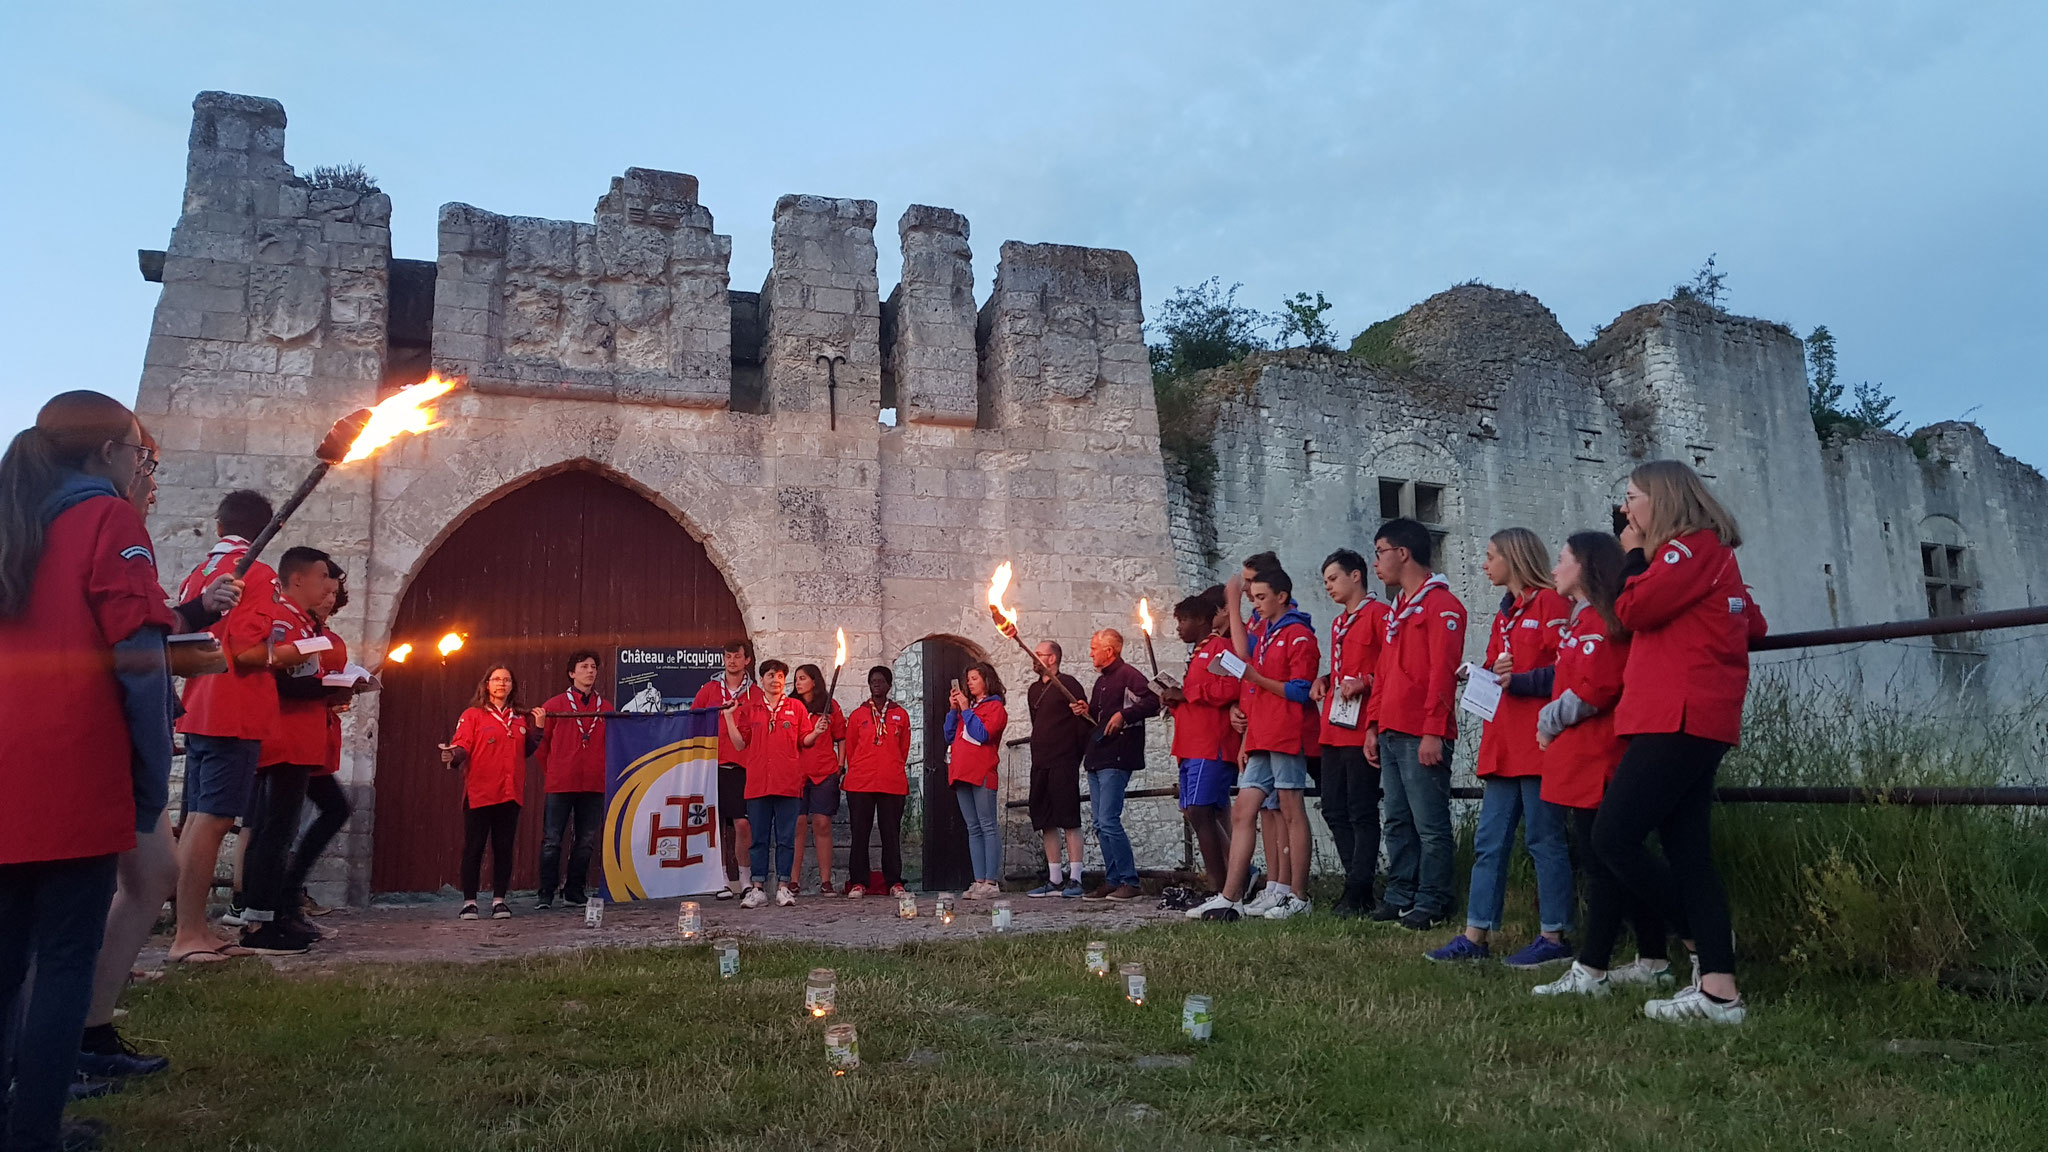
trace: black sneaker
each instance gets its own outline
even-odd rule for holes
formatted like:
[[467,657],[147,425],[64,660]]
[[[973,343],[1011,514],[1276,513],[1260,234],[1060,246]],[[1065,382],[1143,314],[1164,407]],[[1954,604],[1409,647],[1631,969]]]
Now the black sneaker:
[[81,1074],[76,1076],[67,1089],[68,1099],[73,1102],[77,1102],[105,1097],[121,1090],[122,1086],[120,1080],[91,1078]]
[[508,904],[503,899],[495,899],[491,908],[491,918],[495,920],[510,919],[512,916],[512,912]]
[[574,892],[565,891],[562,900],[565,907],[579,907],[587,904],[587,894],[579,890]]
[[136,1049],[110,1025],[98,1029],[87,1029],[78,1059],[77,1070],[81,1076],[106,1077],[126,1077],[146,1075],[161,1071],[170,1065],[168,1057],[145,1054]]
[[1236,922],[1242,920],[1242,915],[1237,907],[1227,906],[1203,912],[1201,916],[1203,920],[1227,922]]
[[1449,916],[1445,913],[1430,913],[1417,909],[1411,909],[1397,919],[1398,926],[1413,931],[1425,931],[1439,928],[1449,923]]
[[1407,907],[1397,906],[1381,901],[1367,915],[1368,920],[1378,923],[1389,923],[1398,921],[1410,911]]
[[[546,894],[542,894],[537,897],[534,907],[534,911],[543,911],[550,910],[553,905],[553,896]],[[565,905],[570,905],[578,902],[565,898]]]
[[1161,910],[1186,911],[1206,902],[1210,894],[1193,888],[1182,886],[1171,886],[1162,890],[1161,897],[1156,906]]
[[458,917],[463,920],[479,920],[478,902],[474,900],[464,901]]
[[239,942],[242,947],[260,955],[295,955],[307,953],[310,944],[301,938],[289,935],[274,923],[263,923],[260,927],[245,930]]

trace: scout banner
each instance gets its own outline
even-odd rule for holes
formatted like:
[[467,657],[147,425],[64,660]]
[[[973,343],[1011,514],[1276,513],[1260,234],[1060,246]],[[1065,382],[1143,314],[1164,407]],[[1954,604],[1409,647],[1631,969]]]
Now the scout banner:
[[607,779],[603,855],[607,899],[613,902],[693,895],[710,892],[726,883],[719,847],[716,779],[719,713],[713,709],[640,716],[619,716],[607,721]]

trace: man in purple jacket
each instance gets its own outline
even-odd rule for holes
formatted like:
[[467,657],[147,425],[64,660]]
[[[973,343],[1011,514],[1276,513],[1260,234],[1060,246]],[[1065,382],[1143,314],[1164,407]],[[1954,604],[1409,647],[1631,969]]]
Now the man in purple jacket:
[[1134,853],[1122,822],[1125,793],[1132,773],[1144,767],[1144,720],[1161,712],[1161,702],[1143,674],[1121,659],[1125,638],[1115,629],[1102,629],[1090,638],[1090,657],[1098,673],[1085,714],[1080,703],[1072,706],[1076,714],[1092,715],[1095,727],[1085,759],[1095,828],[1105,867],[1105,882],[1091,897],[1118,900],[1134,899],[1141,895]]

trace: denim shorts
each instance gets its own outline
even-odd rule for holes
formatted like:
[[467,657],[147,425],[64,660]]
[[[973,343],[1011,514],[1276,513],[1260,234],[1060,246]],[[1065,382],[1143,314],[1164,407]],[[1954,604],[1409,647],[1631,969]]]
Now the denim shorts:
[[184,808],[186,812],[233,818],[246,817],[254,790],[262,741],[191,734],[186,736],[184,783]]
[[1270,796],[1278,790],[1304,790],[1309,786],[1305,756],[1273,751],[1253,751],[1247,754],[1246,764],[1239,781],[1240,788],[1255,788]]

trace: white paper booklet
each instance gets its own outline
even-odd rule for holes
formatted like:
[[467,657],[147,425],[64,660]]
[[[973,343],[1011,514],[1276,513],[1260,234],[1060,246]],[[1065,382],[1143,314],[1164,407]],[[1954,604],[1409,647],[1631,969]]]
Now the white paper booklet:
[[1213,662],[1216,667],[1221,670],[1222,674],[1229,677],[1241,677],[1246,669],[1246,663],[1232,651],[1226,650],[1219,653],[1215,658]]
[[1486,721],[1494,720],[1503,692],[1502,679],[1486,668],[1468,663],[1462,667],[1468,676],[1461,701],[1464,708]]
[[1332,726],[1355,730],[1359,725],[1363,705],[1367,697],[1363,695],[1347,698],[1338,693],[1331,703],[1328,718]]

